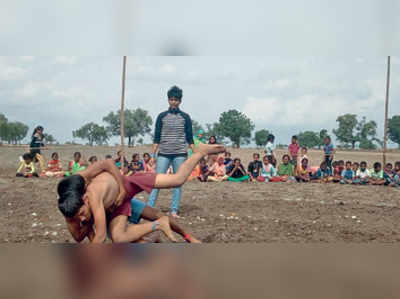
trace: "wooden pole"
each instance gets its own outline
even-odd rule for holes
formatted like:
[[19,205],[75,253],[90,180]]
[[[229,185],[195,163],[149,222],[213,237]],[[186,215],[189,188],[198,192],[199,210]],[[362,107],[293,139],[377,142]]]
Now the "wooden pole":
[[387,77],[386,94],[385,113],[384,133],[384,137],[383,154],[383,167],[385,167],[386,163],[387,142],[388,122],[389,99],[390,76],[390,66],[391,58],[392,57],[388,56],[387,69]]
[[121,150],[124,150],[124,141],[125,137],[124,132],[124,121],[125,101],[125,91],[126,71],[126,67],[127,57],[125,56],[123,56],[123,64],[122,83],[122,93],[121,100],[120,119],[120,126],[121,146]]

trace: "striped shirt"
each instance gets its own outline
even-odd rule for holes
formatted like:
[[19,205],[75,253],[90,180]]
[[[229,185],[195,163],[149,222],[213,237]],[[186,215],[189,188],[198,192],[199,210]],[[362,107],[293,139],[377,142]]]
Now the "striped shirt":
[[155,129],[154,142],[155,144],[159,144],[159,155],[164,156],[187,156],[188,145],[193,144],[192,122],[189,115],[178,109],[174,110],[170,109],[162,113],[157,117]]

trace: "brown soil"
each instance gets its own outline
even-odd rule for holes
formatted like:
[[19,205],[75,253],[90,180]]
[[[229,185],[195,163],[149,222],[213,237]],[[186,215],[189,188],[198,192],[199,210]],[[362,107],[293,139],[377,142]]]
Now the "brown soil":
[[[362,186],[345,186],[333,184],[261,183],[201,183],[196,181],[185,183],[180,213],[182,217],[179,221],[204,242],[222,243],[295,242],[395,242],[400,241],[400,189],[386,187]],[[0,242],[73,242],[63,219],[57,208],[56,179],[23,179],[14,177],[18,158],[24,151],[0,147]],[[61,148],[57,150],[65,164],[75,150],[80,150],[86,158],[90,155],[97,154],[100,159],[106,154],[115,154],[115,148]],[[365,160],[370,164],[380,159],[380,153],[354,152],[339,152],[336,158],[357,161]],[[171,191],[161,191],[157,207],[168,213],[171,197]],[[234,156],[240,156],[246,165],[250,160],[254,150],[232,150]],[[317,165],[322,153],[316,151],[309,154],[313,165]],[[400,160],[400,156],[392,152],[389,156],[390,161]],[[136,152],[142,153],[150,148],[135,148]],[[141,193],[139,199],[147,201],[147,194]],[[45,151],[46,159],[51,155],[50,151]],[[129,157],[135,150],[127,150]],[[284,152],[279,152],[280,157]]]

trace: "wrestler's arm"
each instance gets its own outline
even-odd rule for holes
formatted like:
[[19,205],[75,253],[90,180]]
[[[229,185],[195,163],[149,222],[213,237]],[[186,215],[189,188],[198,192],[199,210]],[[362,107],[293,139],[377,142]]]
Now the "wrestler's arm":
[[101,173],[105,171],[111,174],[118,183],[120,190],[118,197],[115,202],[115,205],[118,206],[122,203],[124,198],[126,194],[121,173],[112,160],[105,160],[94,164],[90,166],[85,170],[77,173],[84,178],[86,182],[90,182],[94,178]]
[[93,217],[95,229],[95,233],[93,238],[92,243],[104,243],[106,239],[107,235],[106,217],[105,210],[102,198],[101,198],[97,195],[92,192],[88,194],[88,198],[89,204]]

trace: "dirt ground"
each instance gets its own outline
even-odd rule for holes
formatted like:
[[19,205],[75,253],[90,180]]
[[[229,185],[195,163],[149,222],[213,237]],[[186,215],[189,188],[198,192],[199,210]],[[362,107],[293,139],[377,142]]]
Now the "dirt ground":
[[[205,243],[252,243],[275,242],[283,243],[356,242],[400,242],[400,189],[385,187],[363,186],[345,186],[333,184],[261,183],[201,183],[196,181],[185,183],[182,197],[179,222]],[[56,243],[73,242],[62,217],[57,208],[56,179],[23,179],[14,177],[18,163],[18,157],[24,153],[24,149],[0,147],[0,242],[27,242]],[[95,154],[102,160],[106,154],[115,154],[117,149],[109,147],[61,147],[57,150],[64,165],[72,158],[73,152],[80,151],[85,158]],[[365,152],[338,152],[336,159],[359,161],[366,160],[370,165],[376,161],[381,161],[381,154]],[[161,191],[157,207],[167,213],[171,202],[171,191]],[[240,157],[247,166],[255,149],[231,150],[233,157]],[[318,165],[321,158],[321,151],[313,151],[309,153],[312,165]],[[134,152],[142,153],[151,150],[149,146],[126,150],[129,158]],[[392,153],[387,156],[390,163],[400,160],[400,153]],[[146,202],[148,194],[142,193],[137,197]],[[49,159],[52,151],[45,150],[45,158]],[[284,152],[279,150],[278,157],[282,156]]]

